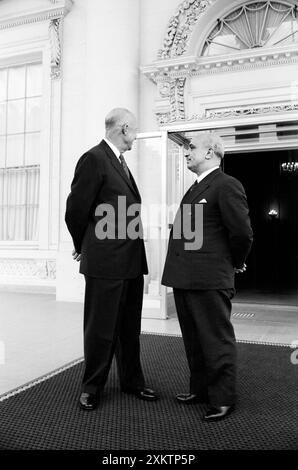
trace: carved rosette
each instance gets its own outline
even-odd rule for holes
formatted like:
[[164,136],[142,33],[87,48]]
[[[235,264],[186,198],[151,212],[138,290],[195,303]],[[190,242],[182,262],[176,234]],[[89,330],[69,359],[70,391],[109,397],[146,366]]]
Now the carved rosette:
[[61,26],[62,22],[61,18],[50,20],[49,28],[49,32],[51,51],[51,77],[55,79],[56,78],[60,78],[61,74]]
[[184,0],[180,5],[177,11],[170,20],[167,29],[166,36],[165,36],[162,49],[158,51],[158,59],[165,59],[180,56],[186,51],[189,38],[194,27],[199,18],[204,12],[207,7],[212,4],[216,0]]
[[166,124],[170,122],[170,114],[168,113],[164,113],[156,112],[156,116],[158,124],[161,126]]

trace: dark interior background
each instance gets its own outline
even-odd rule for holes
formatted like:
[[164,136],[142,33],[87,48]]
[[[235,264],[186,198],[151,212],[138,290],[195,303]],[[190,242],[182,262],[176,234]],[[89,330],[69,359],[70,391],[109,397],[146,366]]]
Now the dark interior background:
[[[281,163],[291,160],[298,161],[298,150],[277,151],[236,154],[225,154],[223,169],[226,173],[235,177],[241,181],[246,191],[254,235],[254,243],[247,261],[248,267],[246,273],[236,276],[236,283],[237,295],[240,301],[253,296],[257,302],[258,297],[268,296],[268,300],[282,302],[298,304],[298,173],[286,173],[281,170]],[[277,210],[278,218],[272,218],[268,214],[271,209]]]

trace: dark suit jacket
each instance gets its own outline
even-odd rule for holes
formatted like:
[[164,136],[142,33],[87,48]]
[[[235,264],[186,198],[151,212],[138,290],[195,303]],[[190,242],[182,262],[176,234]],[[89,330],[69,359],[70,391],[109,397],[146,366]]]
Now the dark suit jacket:
[[[246,197],[242,184],[237,180],[218,169],[213,171],[191,190],[187,192],[182,200],[180,208],[186,204],[190,204],[192,228],[194,228],[195,205],[204,198],[207,202],[203,204],[203,243],[200,249],[185,251],[185,242],[189,242],[182,234],[180,239],[173,239],[173,227],[170,234],[168,249],[162,281],[163,285],[185,289],[222,289],[234,287],[234,267],[241,267],[245,261],[251,247],[253,234],[251,228]],[[175,232],[178,232],[175,224],[180,221],[177,216],[174,222]]]
[[[76,166],[73,180],[71,186],[71,192],[67,198],[65,220],[73,240],[75,250],[82,255],[80,273],[93,277],[108,279],[129,279],[148,272],[144,244],[142,237],[131,239],[119,235],[118,231],[121,224],[122,233],[134,220],[142,232],[142,228],[140,216],[124,216],[123,212],[118,213],[119,201],[118,197],[122,195],[122,204],[124,200],[127,208],[133,204],[141,204],[141,198],[136,184],[132,176],[128,179],[118,159],[105,141],[101,140],[100,144],[87,151],[79,160]],[[97,224],[104,218],[107,222],[107,230],[115,231],[116,238],[112,237],[100,240],[96,235]],[[111,217],[107,218],[107,213],[103,211],[99,215],[98,208],[104,208],[103,204],[113,208],[115,212],[115,218]]]

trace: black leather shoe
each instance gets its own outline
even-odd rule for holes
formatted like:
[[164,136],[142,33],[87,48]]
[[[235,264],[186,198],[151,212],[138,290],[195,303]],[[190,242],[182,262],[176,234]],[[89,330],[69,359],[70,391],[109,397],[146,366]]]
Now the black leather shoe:
[[157,394],[151,389],[147,388],[142,388],[144,389],[123,389],[122,391],[125,393],[135,395],[137,398],[148,401],[154,401],[158,399],[159,398]]
[[80,397],[79,402],[81,408],[85,410],[93,410],[97,407],[98,403],[98,399],[96,396],[96,395],[83,392]]
[[233,405],[229,406],[220,406],[216,407],[212,406],[209,407],[206,414],[203,419],[205,420],[203,421],[216,421],[221,420],[228,416],[235,408],[235,407],[236,406]]
[[208,398],[207,397],[203,397],[199,395],[195,394],[188,393],[186,394],[180,394],[176,395],[176,398],[179,403],[186,404],[206,403],[208,402]]

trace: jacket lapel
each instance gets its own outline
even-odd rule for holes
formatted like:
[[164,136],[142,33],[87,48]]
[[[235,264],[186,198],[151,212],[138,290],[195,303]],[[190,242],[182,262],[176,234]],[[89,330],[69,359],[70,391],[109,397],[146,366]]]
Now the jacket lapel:
[[139,192],[138,189],[137,185],[130,170],[129,170],[131,182],[133,187],[134,187],[135,192],[140,200],[141,200],[141,197]]
[[188,191],[182,201],[182,203],[192,203],[195,199],[199,198],[199,196],[206,191],[208,187],[212,184],[213,179],[221,172],[221,169],[216,169],[205,177],[201,182],[194,186],[193,190],[189,192]]
[[112,164],[115,169],[124,180],[129,187],[140,200],[140,195],[137,186],[133,177],[130,171],[130,180],[127,176],[119,160],[114,153],[107,143],[106,143],[103,139],[99,145],[103,146],[106,153],[110,159]]

